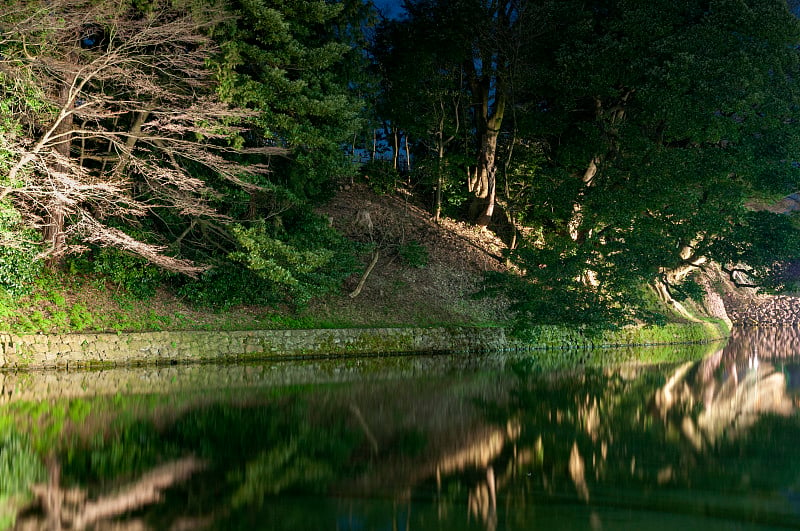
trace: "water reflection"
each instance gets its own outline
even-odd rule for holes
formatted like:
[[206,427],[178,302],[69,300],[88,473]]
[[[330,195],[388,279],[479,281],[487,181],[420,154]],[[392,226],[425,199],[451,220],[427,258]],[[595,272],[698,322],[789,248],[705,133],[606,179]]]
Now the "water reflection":
[[3,402],[0,424],[0,527],[31,529],[668,529],[683,527],[758,529],[800,525],[800,419],[796,411],[799,358],[775,345],[795,345],[775,335],[746,331],[722,349],[712,347],[699,358],[696,351],[649,352],[662,363],[642,363],[648,352],[567,353],[570,369],[536,355],[441,356],[219,366],[181,366],[123,371],[0,374]]

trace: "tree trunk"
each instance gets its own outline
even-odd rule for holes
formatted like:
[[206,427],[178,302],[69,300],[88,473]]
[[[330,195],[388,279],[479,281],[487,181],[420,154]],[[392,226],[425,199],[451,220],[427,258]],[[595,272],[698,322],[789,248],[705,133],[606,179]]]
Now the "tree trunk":
[[478,97],[479,113],[477,119],[479,139],[479,147],[477,157],[477,166],[475,170],[473,192],[475,196],[472,211],[477,213],[476,225],[484,227],[489,226],[494,211],[496,195],[496,180],[497,164],[496,160],[498,139],[504,116],[507,95],[503,86],[497,79],[493,83],[491,78],[476,79],[473,65],[472,64],[472,80],[470,84],[473,95]]
[[476,175],[475,204],[480,208],[476,223],[480,226],[485,227],[489,225],[494,211],[496,195],[496,177],[497,167],[496,162],[497,140],[499,131],[489,128],[484,134],[478,158],[478,165],[476,169]]
[[439,222],[441,215],[442,197],[443,171],[444,146],[440,135],[438,148],[437,173],[437,179],[435,197],[434,218],[436,222]]
[[391,133],[393,141],[393,148],[392,159],[393,169],[397,171],[398,170],[399,148],[399,144],[398,131],[396,127],[392,126],[391,129]]
[[404,134],[404,148],[406,160],[406,172],[410,175],[412,169],[411,164],[410,153],[410,149],[408,139],[408,134]]
[[591,187],[598,170],[598,165],[600,162],[600,157],[594,157],[590,162],[582,178],[582,187],[576,199],[573,204],[572,215],[568,223],[568,230],[572,240],[581,243],[586,239],[590,231],[580,228],[583,221],[583,209],[582,202],[587,189]]
[[679,302],[673,298],[666,283],[661,280],[656,280],[654,284],[654,288],[660,300],[675,311],[678,315],[691,322],[703,322],[696,317]]
[[147,119],[150,115],[150,111],[137,111],[129,128],[127,137],[125,143],[125,147],[122,153],[120,153],[118,161],[114,168],[112,175],[112,182],[116,182],[120,179],[127,168],[130,162],[133,150],[142,133],[142,128]]
[[[52,195],[49,201],[45,206],[44,221],[42,232],[43,242],[50,247],[46,252],[48,257],[46,262],[48,266],[53,267],[57,265],[66,250],[65,224],[66,220],[66,205],[57,193]],[[55,128],[53,136],[58,139],[53,148],[59,159],[55,164],[53,171],[53,177],[68,176],[71,171],[69,162],[74,121],[72,113],[66,113]],[[71,92],[75,79],[74,74],[71,79],[66,79],[59,90],[58,101],[62,109],[67,109],[71,103]],[[56,188],[62,188],[63,184],[55,183]]]

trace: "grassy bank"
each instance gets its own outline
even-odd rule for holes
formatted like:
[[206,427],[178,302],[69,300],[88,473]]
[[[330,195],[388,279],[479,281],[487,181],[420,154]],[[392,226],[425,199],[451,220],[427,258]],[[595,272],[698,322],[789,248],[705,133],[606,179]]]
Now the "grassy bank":
[[[425,312],[425,301],[423,297],[410,311],[383,312],[351,300],[345,295],[318,302],[302,310],[283,308],[243,306],[219,308],[198,307],[177,299],[168,292],[159,292],[153,297],[141,299],[99,277],[83,277],[64,275],[51,275],[38,281],[31,295],[15,299],[6,296],[0,299],[0,330],[14,334],[56,334],[105,332],[214,331],[293,329],[440,327],[476,327],[509,328],[510,322],[498,307],[502,301],[483,301],[466,298],[461,302],[465,311],[459,313]],[[584,349],[625,345],[647,345],[700,343],[729,336],[729,331],[722,321],[707,320],[701,323],[671,323],[661,326],[627,327],[622,329],[597,331],[565,326],[534,326],[525,330],[521,337],[528,348],[545,349]]]
[[696,343],[700,343],[722,339],[729,336],[730,330],[722,320],[709,320],[699,323],[668,323],[664,325],[652,326],[628,327],[620,329],[595,331],[577,328],[557,326],[536,326],[523,331],[522,336],[525,341],[542,348],[563,349],[568,348],[579,349],[602,348],[621,346],[641,346]]

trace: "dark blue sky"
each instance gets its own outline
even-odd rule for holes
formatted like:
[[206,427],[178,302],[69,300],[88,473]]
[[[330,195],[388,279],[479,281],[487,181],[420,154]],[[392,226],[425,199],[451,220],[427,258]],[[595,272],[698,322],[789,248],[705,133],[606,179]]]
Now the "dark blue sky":
[[399,16],[402,10],[402,0],[373,0],[378,9],[382,12],[381,13],[390,18]]

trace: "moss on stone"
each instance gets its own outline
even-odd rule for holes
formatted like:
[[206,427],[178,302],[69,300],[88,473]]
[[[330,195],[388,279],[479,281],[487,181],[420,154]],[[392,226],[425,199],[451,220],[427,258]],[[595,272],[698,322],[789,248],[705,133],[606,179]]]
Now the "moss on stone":
[[[626,345],[654,345],[700,343],[727,337],[730,333],[723,322],[708,322],[624,328],[618,330],[595,333],[577,328],[543,326],[530,328],[525,339],[509,339],[502,328],[445,327],[441,328],[297,330],[288,335],[272,330],[245,332],[213,332],[137,333],[133,335],[101,334],[71,335],[68,342],[59,336],[31,335],[13,336],[3,343],[0,358],[5,368],[46,367],[61,363],[72,365],[108,364],[113,365],[149,365],[185,361],[219,361],[244,359],[337,355],[358,355],[437,351],[470,352],[506,350],[584,350]],[[55,343],[59,345],[55,359],[53,355]]]

